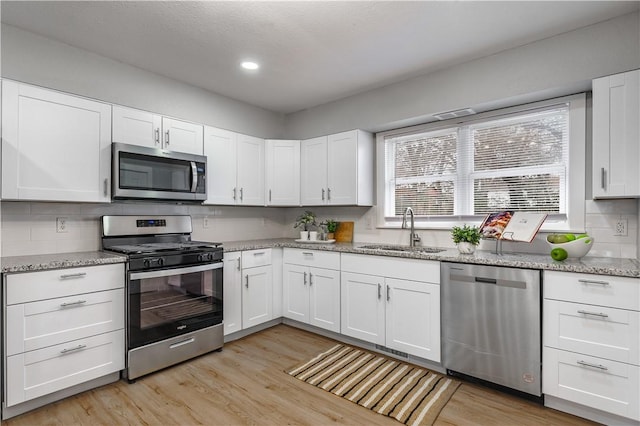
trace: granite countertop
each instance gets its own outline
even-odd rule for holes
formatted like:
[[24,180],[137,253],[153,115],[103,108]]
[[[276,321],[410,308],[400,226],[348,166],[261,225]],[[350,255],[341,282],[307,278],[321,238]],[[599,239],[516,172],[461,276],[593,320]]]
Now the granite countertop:
[[[280,247],[296,248],[358,254],[464,263],[547,270],[640,278],[640,263],[634,259],[594,257],[586,257],[579,259],[570,259],[560,262],[554,261],[547,255],[520,253],[508,253],[498,255],[490,251],[477,251],[472,255],[460,255],[456,249],[447,248],[437,253],[431,253],[415,251],[394,251],[366,248],[362,246],[384,244],[360,242],[356,243],[299,243],[291,239],[274,239],[254,240],[223,242],[224,252],[244,251],[249,250]],[[13,273],[98,265],[127,262],[125,256],[98,251],[93,252],[64,253],[41,255],[4,257],[1,260],[1,273]]]
[[60,253],[52,254],[4,257],[2,257],[0,261],[2,273],[13,273],[39,271],[54,269],[58,269],[119,263],[126,263],[127,257],[99,251],[92,252]]
[[548,255],[521,253],[506,253],[502,255],[498,255],[490,251],[477,251],[472,255],[465,255],[459,254],[458,250],[449,248],[437,253],[428,253],[416,251],[392,251],[362,248],[361,246],[385,244],[360,242],[356,243],[336,243],[332,244],[312,243],[299,243],[291,239],[266,239],[264,240],[254,240],[227,242],[223,243],[224,251],[229,252],[278,247],[298,248],[348,253],[389,256],[394,257],[452,262],[547,270],[629,277],[640,277],[640,262],[634,259],[595,257],[586,257],[579,259],[569,259],[560,262],[552,260]]

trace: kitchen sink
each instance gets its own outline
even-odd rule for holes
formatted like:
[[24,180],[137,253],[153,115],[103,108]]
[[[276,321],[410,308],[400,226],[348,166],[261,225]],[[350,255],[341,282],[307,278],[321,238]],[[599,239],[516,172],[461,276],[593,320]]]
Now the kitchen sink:
[[372,245],[365,245],[358,247],[362,249],[367,249],[385,251],[413,252],[428,253],[438,253],[446,250],[443,249],[430,247],[419,247],[421,246],[414,247],[399,245],[370,244]]

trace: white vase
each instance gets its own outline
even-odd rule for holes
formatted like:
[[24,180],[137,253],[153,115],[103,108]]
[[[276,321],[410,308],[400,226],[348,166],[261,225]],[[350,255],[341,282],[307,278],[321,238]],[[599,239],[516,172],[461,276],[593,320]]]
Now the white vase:
[[316,231],[309,231],[309,240],[314,241],[316,241],[318,238],[318,232]]
[[309,238],[309,231],[300,231],[300,240],[308,240]]
[[457,245],[458,249],[461,254],[473,254],[475,251],[476,247],[474,244],[467,242],[459,242]]

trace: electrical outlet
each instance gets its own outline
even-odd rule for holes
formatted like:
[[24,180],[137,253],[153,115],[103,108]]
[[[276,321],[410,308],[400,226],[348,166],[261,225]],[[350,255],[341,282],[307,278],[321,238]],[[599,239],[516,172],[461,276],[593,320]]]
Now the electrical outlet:
[[621,219],[623,218],[616,220],[615,224],[614,233],[615,236],[627,236],[627,230],[628,220],[626,219]]
[[204,229],[208,229],[210,226],[210,219],[208,217],[204,217],[203,220],[203,227]]
[[63,217],[59,217],[57,218],[56,219],[56,232],[59,233],[64,233],[68,232],[67,223],[67,218]]

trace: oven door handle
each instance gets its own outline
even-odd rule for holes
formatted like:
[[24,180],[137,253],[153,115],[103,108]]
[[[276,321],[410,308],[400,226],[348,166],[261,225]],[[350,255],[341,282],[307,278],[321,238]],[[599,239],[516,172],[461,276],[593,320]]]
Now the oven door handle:
[[172,269],[166,269],[154,271],[144,272],[136,272],[130,273],[130,279],[135,280],[169,276],[180,275],[190,273],[194,273],[223,268],[223,262],[217,262],[210,264],[202,265],[190,267],[184,267]]

